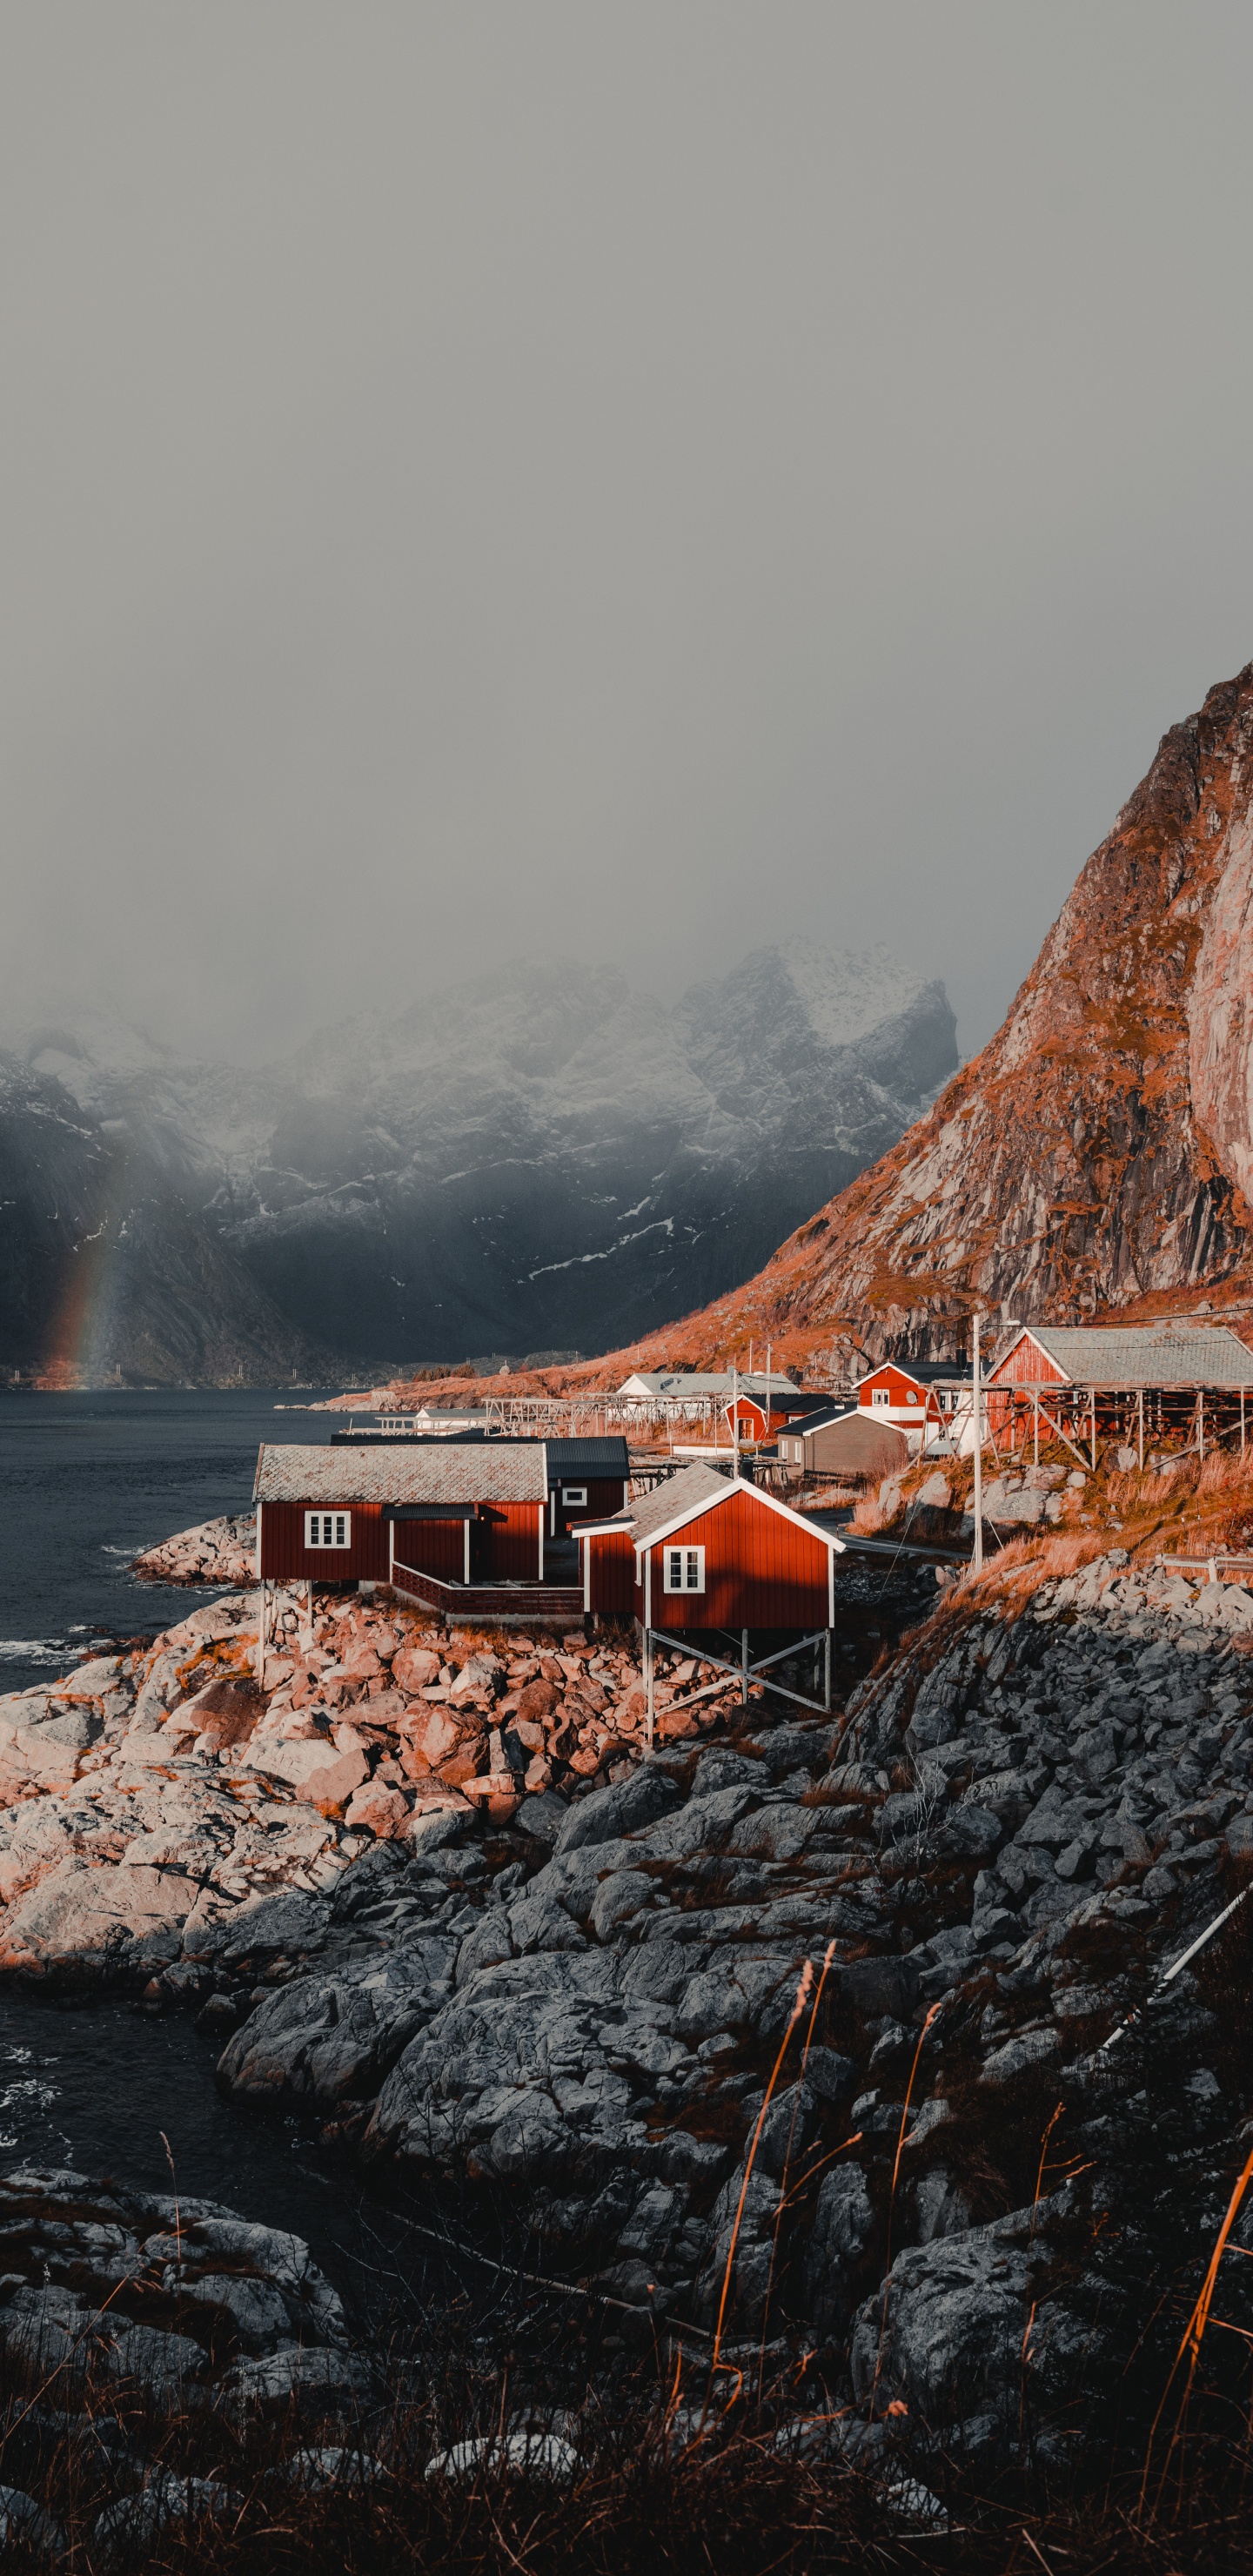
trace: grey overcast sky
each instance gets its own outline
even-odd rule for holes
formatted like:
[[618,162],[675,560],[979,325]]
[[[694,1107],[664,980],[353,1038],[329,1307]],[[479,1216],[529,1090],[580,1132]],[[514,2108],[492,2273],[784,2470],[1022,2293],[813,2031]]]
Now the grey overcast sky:
[[1253,202],[1249,150],[1253,9],[1206,0],[758,0],[211,0],[5,0],[0,10],[0,511],[4,887],[0,1021],[90,1000],[185,1045],[259,1061],[326,1019],[542,947],[619,959],[635,979],[669,993],[781,934],[891,949],[949,983],[965,1052],[987,1037],[1085,858],[1173,721],[1253,654]]

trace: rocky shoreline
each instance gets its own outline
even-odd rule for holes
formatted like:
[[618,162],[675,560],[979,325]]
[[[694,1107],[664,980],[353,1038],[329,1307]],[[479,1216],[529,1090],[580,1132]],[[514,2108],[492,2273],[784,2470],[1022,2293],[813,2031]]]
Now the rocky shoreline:
[[[384,1601],[319,1599],[313,1638],[285,1601],[258,1693],[254,1598],[197,1610],[140,1662],[100,1657],[51,1690],[0,1703],[0,1965],[53,1982],[123,1974],[152,2009],[190,2007],[222,2042],[218,2080],[242,2101],[308,2110],[383,2182],[446,2186],[510,2224],[533,2270],[613,2304],[609,2348],[651,2350],[658,2334],[742,2366],[763,2349],[822,2407],[826,2451],[873,2466],[907,2451],[918,2474],[955,2455],[987,2472],[1030,2454],[1061,2476],[1113,2414],[1154,2400],[1240,2164],[1253,2088],[1246,2024],[1253,1904],[1167,1985],[1162,1974],[1248,1882],[1253,1864],[1253,1595],[1127,1562],[1117,1548],[1063,1578],[1021,1560],[944,1590],[830,1720],[755,1699],[683,1709],[698,1667],[671,1667],[654,1756],[641,1760],[639,1679],[626,1640],[450,1640]],[[1250,2330],[1240,2263],[1222,2277],[1224,2319]]]

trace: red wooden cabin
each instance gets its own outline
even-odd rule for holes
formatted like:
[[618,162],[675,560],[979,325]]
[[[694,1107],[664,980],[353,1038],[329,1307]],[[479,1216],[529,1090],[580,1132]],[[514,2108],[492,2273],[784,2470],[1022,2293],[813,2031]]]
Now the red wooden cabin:
[[543,1443],[498,1441],[469,1444],[442,1441],[436,1444],[348,1446],[262,1445],[254,1487],[257,1525],[257,1573],[263,1581],[323,1583],[364,1578],[403,1585],[404,1570],[459,1590],[511,1583],[543,1584],[548,1477]]
[[857,1384],[857,1408],[898,1428],[921,1445],[948,1428],[952,1416],[966,1400],[960,1393],[959,1383],[964,1374],[959,1363],[919,1363],[885,1361]]
[[773,1437],[789,1425],[794,1426],[808,1416],[824,1414],[831,1410],[831,1396],[796,1389],[782,1383],[770,1391],[768,1403],[765,1394],[756,1395],[741,1388],[737,1398],[725,1406],[724,1417],[733,1438],[737,1421],[741,1442],[761,1442]]
[[846,1548],[837,1534],[756,1486],[695,1463],[633,1504],[625,1516],[577,1532],[583,1559],[585,1612],[634,1616],[643,1630],[797,1630],[808,1633],[834,1625],[835,1560]]

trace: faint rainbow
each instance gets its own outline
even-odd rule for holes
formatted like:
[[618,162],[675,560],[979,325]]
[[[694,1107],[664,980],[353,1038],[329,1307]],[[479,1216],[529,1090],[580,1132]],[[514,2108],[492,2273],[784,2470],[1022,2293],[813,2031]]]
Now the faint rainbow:
[[45,1386],[69,1388],[103,1375],[117,1264],[119,1218],[111,1207],[96,1230],[81,1237],[67,1258],[59,1298],[55,1306],[39,1380]]

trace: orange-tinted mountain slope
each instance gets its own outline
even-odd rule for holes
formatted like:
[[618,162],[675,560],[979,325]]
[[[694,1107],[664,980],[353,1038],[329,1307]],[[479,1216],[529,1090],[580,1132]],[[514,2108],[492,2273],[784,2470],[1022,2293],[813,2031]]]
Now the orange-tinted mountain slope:
[[747,1287],[634,1348],[634,1366],[744,1356],[748,1335],[793,1366],[850,1350],[951,1356],[964,1347],[971,1304],[1002,1318],[1070,1320],[1208,1304],[1228,1312],[1253,1303],[1253,662],[1165,736],[1150,770],[1083,871],[1000,1030],[898,1145],[794,1234]]

